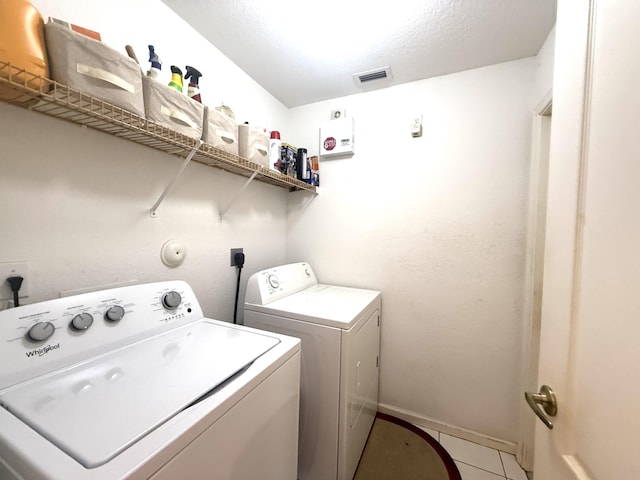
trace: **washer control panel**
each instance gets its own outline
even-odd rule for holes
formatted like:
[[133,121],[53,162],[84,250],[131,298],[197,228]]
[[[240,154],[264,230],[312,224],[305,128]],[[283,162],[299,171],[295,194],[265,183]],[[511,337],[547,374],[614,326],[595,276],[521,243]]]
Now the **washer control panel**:
[[129,286],[71,296],[0,311],[0,389],[12,384],[95,355],[125,345],[183,324],[203,318],[203,313],[190,286],[181,280]]

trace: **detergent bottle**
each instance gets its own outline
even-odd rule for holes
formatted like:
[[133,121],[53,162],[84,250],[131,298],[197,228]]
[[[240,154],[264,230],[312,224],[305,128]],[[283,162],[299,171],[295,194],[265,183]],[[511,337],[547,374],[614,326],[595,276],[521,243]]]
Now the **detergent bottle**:
[[199,79],[202,75],[198,70],[190,66],[186,66],[186,73],[184,78],[189,80],[187,95],[194,100],[202,104],[200,93],[199,86]]
[[183,85],[182,70],[173,65],[170,67],[172,74],[171,80],[168,85],[181,93],[183,92]]
[[[30,2],[22,0],[2,0],[0,4],[0,61],[11,63],[11,68],[0,68],[0,75],[7,79],[10,75],[14,83],[25,84],[25,73],[20,73],[20,69],[45,78],[49,78],[49,73],[44,38],[44,23],[41,15]],[[17,103],[24,103],[32,99],[11,88],[0,87],[0,99]],[[26,87],[33,90],[40,90],[46,82],[39,78],[35,78],[31,75],[26,75]]]
[[282,144],[279,131],[270,131],[269,154],[269,169],[276,171],[281,171],[280,165],[281,159],[281,152]]

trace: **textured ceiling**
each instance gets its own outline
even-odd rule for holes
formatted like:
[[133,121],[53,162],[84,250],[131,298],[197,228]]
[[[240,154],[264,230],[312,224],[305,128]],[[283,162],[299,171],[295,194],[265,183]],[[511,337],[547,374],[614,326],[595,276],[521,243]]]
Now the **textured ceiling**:
[[[292,107],[375,89],[536,55],[555,22],[556,0],[331,0],[313,2],[299,0],[162,0],[264,88],[288,107]],[[392,78],[368,82],[363,86],[357,86],[351,75],[387,66],[391,67]]]

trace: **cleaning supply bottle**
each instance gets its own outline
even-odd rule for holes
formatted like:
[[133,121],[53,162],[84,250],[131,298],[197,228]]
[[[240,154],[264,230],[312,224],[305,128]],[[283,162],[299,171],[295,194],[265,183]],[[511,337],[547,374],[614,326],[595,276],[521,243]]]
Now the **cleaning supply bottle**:
[[270,169],[276,171],[281,172],[280,164],[281,166],[281,142],[280,133],[277,131],[271,131],[270,135],[269,150],[269,165]]
[[309,158],[309,160],[311,164],[311,178],[309,183],[310,183],[315,186],[319,186],[320,185],[319,180],[319,163],[318,156],[313,156]]
[[170,67],[172,74],[171,80],[168,85],[181,93],[183,92],[183,84],[182,71],[176,66],[173,65]]
[[199,86],[199,79],[202,75],[198,70],[190,66],[186,66],[186,73],[184,78],[189,80],[187,95],[194,100],[202,104],[200,93]]
[[152,77],[150,78],[158,79],[160,74],[162,62],[161,61],[156,53],[153,45],[148,45],[149,53],[149,61],[151,64],[150,68],[147,72],[147,76]]

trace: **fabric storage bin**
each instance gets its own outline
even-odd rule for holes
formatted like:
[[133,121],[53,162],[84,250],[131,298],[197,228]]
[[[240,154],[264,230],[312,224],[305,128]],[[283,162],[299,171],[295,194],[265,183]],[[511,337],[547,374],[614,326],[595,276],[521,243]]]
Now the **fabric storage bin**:
[[186,95],[150,77],[142,77],[144,97],[144,105],[146,118],[188,137],[199,140],[202,138],[202,131],[204,111],[204,106],[200,103],[193,100]]
[[98,41],[73,31],[65,26],[54,23],[48,23],[44,27],[49,63],[52,79],[65,85],[143,117],[144,117],[144,104],[142,92],[141,71],[140,66],[132,59]]
[[253,162],[269,168],[269,140],[264,133],[246,124],[242,124],[238,126],[238,145],[239,155]]
[[238,155],[238,127],[234,119],[223,113],[218,111],[211,107],[205,106],[204,112],[203,133],[202,139],[208,144],[232,154]]

